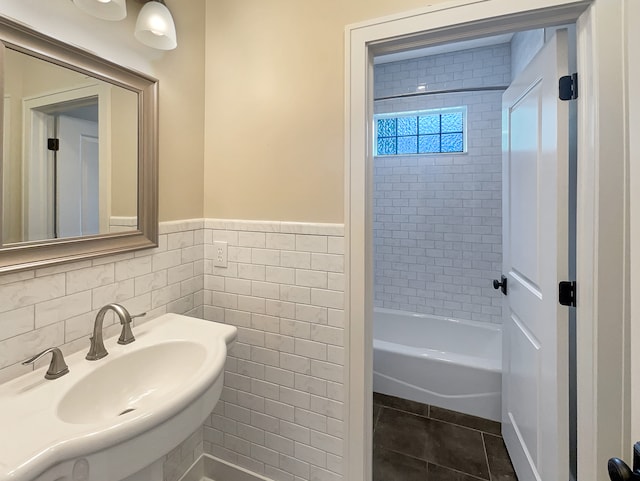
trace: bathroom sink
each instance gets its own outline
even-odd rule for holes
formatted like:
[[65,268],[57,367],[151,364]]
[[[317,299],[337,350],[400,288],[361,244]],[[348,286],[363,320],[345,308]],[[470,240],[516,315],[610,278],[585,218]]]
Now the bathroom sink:
[[58,405],[58,417],[63,421],[69,423],[86,424],[99,422],[125,415],[146,407],[151,408],[166,398],[176,396],[184,387],[184,380],[189,378],[189,374],[201,366],[206,357],[206,350],[203,345],[185,341],[172,341],[139,349],[105,363],[80,380],[67,392]]
[[0,481],[53,481],[61,479],[80,479],[88,481],[113,481],[122,480],[148,467],[179,444],[201,425],[213,409],[221,394],[227,348],[235,339],[236,327],[173,314],[166,314],[133,329],[137,341],[127,345],[118,345],[116,337],[104,341],[110,355],[98,361],[85,361],[86,350],[67,356],[70,373],[56,380],[45,380],[42,368],[0,386]]

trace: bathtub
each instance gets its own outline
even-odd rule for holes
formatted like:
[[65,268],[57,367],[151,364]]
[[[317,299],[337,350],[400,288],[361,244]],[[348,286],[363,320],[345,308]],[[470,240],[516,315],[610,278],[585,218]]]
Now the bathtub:
[[440,317],[379,308],[375,308],[373,323],[374,342],[373,367],[373,391],[498,421],[501,417],[501,327],[486,323],[456,320]]

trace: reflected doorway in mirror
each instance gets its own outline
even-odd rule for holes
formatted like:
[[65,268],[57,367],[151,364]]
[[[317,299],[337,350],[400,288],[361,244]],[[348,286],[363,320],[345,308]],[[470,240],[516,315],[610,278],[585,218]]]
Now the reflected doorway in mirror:
[[132,219],[124,225],[118,225],[117,232],[136,231],[138,226],[137,219],[138,98],[134,92],[24,53],[6,49],[5,62],[8,68],[5,77],[6,92],[14,101],[5,101],[8,124],[18,126],[9,135],[5,128],[2,245],[107,234],[113,232],[111,219],[115,217]]

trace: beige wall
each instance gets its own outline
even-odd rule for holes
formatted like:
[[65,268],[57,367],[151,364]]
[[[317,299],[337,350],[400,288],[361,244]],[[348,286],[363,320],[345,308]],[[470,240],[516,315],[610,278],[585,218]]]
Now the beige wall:
[[4,60],[7,69],[11,69],[16,74],[6,77],[4,87],[4,95],[6,99],[4,107],[9,109],[8,121],[9,125],[4,125],[3,152],[2,173],[3,177],[2,232],[2,243],[19,242],[22,237],[22,169],[21,165],[22,151],[22,109],[21,100],[23,96],[22,90],[23,84],[21,75],[22,70],[14,65],[17,57],[6,52]]
[[344,215],[343,195],[344,69],[344,27],[348,24],[420,7],[432,2],[417,0],[269,0],[207,0],[206,57],[206,100],[204,186],[204,215],[208,217],[327,222],[342,222]]
[[[203,216],[203,184],[201,180],[203,169],[204,123],[205,25],[205,0],[190,0],[186,2],[178,0],[167,0],[167,4],[173,15],[178,35],[178,48],[163,54],[160,59],[152,63],[157,77],[160,81],[160,198],[159,203],[160,221],[199,218]],[[130,9],[135,6],[137,2],[127,2]]]
[[138,147],[137,136],[130,133],[137,131],[138,123],[137,95],[133,92],[117,87],[111,89],[111,138],[116,140],[111,142],[111,172],[112,176],[111,195],[111,216],[133,217],[137,216],[137,161]]

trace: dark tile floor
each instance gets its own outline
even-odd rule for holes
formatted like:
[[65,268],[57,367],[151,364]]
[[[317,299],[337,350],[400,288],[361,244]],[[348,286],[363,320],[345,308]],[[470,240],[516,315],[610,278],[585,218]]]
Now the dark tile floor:
[[517,481],[500,433],[500,423],[390,396],[374,393],[374,426],[373,481]]

